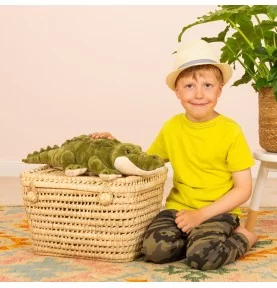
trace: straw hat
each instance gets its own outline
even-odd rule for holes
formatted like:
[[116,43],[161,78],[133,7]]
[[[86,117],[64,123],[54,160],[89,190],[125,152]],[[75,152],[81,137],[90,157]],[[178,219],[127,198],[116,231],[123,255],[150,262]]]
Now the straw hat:
[[218,57],[216,56],[212,46],[208,43],[202,40],[198,40],[181,45],[176,53],[174,54],[175,56],[174,70],[168,75],[166,79],[166,83],[171,90],[175,91],[175,82],[179,74],[184,70],[192,66],[196,66],[205,64],[209,64],[213,65],[217,67],[221,70],[223,77],[223,84],[226,84],[232,75],[233,71],[230,65],[225,63],[220,63]]

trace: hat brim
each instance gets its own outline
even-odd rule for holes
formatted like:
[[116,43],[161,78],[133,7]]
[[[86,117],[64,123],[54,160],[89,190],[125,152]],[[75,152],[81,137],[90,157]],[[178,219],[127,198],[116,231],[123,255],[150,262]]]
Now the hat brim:
[[166,79],[166,83],[169,88],[174,91],[175,91],[175,83],[178,76],[181,72],[189,68],[189,67],[202,65],[209,64],[217,67],[221,70],[223,77],[223,85],[224,85],[228,82],[231,77],[233,73],[233,70],[229,64],[223,63],[216,63],[210,64],[212,63],[208,63],[202,62],[204,63],[198,63],[195,65],[187,66],[184,68],[172,71],[167,77]]

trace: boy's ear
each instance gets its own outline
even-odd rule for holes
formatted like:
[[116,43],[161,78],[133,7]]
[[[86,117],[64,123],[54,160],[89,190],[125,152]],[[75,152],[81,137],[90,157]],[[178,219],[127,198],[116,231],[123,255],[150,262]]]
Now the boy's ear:
[[180,99],[180,95],[179,90],[176,86],[175,91],[175,93],[177,98]]
[[218,97],[220,97],[223,89],[224,84],[222,83],[220,86],[220,93]]

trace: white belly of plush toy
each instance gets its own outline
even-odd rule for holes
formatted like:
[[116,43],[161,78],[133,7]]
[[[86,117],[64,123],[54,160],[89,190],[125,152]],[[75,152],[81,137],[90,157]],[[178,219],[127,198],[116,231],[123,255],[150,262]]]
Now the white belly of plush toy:
[[133,175],[142,176],[151,175],[159,172],[163,170],[164,168],[165,167],[160,167],[150,171],[143,170],[134,165],[128,158],[124,156],[121,156],[116,158],[114,163],[114,167],[123,174],[126,175]]

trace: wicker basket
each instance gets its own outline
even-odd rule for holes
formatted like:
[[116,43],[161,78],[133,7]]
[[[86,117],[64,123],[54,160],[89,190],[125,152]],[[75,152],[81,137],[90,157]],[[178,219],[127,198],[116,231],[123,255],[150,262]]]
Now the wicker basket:
[[277,103],[275,99],[274,94],[273,88],[264,88],[259,91],[259,142],[261,147],[267,151],[275,153],[277,152]]
[[68,177],[63,175],[62,171],[55,170],[47,166],[21,173],[21,183],[23,187],[23,198],[32,237],[33,250],[36,254],[82,258],[92,258],[100,260],[120,262],[131,261],[139,257],[144,234],[151,221],[160,212],[163,195],[163,190],[167,174],[167,169],[155,175],[144,177],[130,176],[106,182],[97,177],[91,176]]

